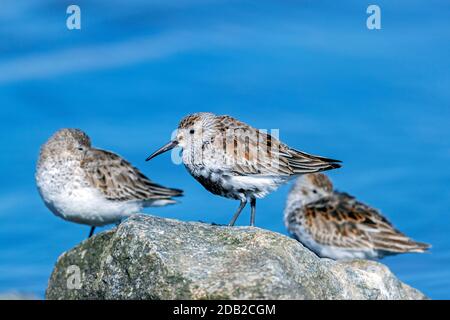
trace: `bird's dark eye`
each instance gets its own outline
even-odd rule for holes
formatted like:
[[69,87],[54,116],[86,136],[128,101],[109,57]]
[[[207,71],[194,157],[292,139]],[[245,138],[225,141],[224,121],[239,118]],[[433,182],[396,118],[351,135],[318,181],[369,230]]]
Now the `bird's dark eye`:
[[195,132],[194,128],[193,130],[192,128],[189,132],[190,134],[194,134]]
[[317,190],[313,189],[313,193],[316,194],[317,194]]
[[85,149],[82,147],[78,147],[79,152],[80,151],[83,151]]

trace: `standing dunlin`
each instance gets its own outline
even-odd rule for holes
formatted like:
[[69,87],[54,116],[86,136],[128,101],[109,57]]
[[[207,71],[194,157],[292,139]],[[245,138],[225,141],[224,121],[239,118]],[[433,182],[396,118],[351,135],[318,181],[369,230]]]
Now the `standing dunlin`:
[[140,211],[143,207],[154,206],[162,206],[176,202],[172,197],[181,196],[183,191],[176,189],[169,189],[154,183],[128,162],[119,156],[111,152],[93,148],[89,137],[79,129],[63,129],[56,132],[41,148],[36,174],[36,180],[39,192],[47,207],[56,215],[66,220],[91,226],[89,237],[93,234],[95,227],[119,222],[123,218]]
[[270,135],[254,128],[238,120],[226,115],[220,116],[207,112],[193,114],[186,117],[180,122],[175,139],[171,141],[148,157],[147,161],[177,146],[182,148],[182,161],[192,176],[209,191],[214,194],[240,201],[240,206],[228,225],[233,225],[249,200],[251,204],[251,215],[250,226],[255,224],[256,198],[262,198],[290,179],[291,177],[306,173],[323,171],[340,167],[339,161],[311,155],[291,148]]
[[358,201],[353,197],[345,193],[334,191],[331,181],[323,173],[304,175],[298,179],[289,194],[284,215],[285,224],[289,232],[304,245],[321,257],[325,257],[333,259],[351,259],[355,258],[376,259],[388,255],[411,252],[423,252],[429,248],[428,244],[416,242],[394,228],[392,224],[376,210]]

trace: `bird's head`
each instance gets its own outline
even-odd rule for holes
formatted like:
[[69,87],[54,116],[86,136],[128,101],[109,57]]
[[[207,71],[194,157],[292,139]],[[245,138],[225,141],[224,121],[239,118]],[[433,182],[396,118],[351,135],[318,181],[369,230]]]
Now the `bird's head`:
[[304,203],[308,203],[316,201],[331,194],[333,191],[333,186],[331,181],[325,174],[321,173],[313,173],[309,174],[303,175],[297,179],[291,192],[291,195],[297,199],[301,199]]
[[42,146],[41,151],[41,157],[57,157],[61,158],[82,159],[86,151],[91,147],[91,143],[90,139],[87,134],[82,131],[78,129],[65,128],[59,130],[51,136],[47,142]]
[[182,119],[180,122],[176,132],[175,138],[150,155],[146,160],[146,162],[157,156],[172,149],[177,146],[181,147],[184,150],[195,150],[200,147],[200,151],[202,146],[206,141],[211,141],[211,138],[216,134],[214,126],[214,121],[215,115],[211,113],[202,112],[189,115]]

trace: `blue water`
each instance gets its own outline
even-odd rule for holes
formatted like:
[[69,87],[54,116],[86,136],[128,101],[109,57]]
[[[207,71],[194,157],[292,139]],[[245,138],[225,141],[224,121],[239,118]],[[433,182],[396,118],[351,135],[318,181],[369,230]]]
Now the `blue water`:
[[[148,164],[144,160],[150,153],[167,141],[180,118],[188,113],[204,111],[233,115],[259,128],[280,129],[281,140],[305,151],[344,160],[344,167],[330,174],[337,187],[380,209],[401,230],[413,238],[434,245],[429,254],[407,254],[383,260],[399,278],[434,298],[450,298],[450,90],[450,25],[448,1],[377,1],[382,11],[382,30],[370,32],[366,27],[366,3],[359,1],[263,1],[178,0],[76,1],[82,11],[82,31],[68,31],[65,25],[67,1],[2,0],[0,11],[0,203],[0,292],[11,291],[31,292],[43,297],[48,278],[58,255],[85,239],[89,227],[69,223],[55,217],[44,206],[35,189],[34,172],[39,146],[56,130],[62,127],[80,127],[91,136],[95,146],[116,151],[131,161],[153,179],[163,184],[184,189],[186,194],[180,205],[159,209],[150,209],[146,212],[172,218],[227,223],[238,203],[207,193],[182,167],[172,164],[169,155],[160,156]],[[285,186],[258,203],[257,226],[284,233],[282,211],[289,186]],[[247,210],[237,222],[248,225],[249,215]]]

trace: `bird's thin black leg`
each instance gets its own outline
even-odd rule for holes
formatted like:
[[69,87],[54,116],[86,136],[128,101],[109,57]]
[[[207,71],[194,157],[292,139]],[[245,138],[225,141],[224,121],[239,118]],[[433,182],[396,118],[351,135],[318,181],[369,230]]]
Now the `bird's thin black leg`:
[[251,213],[250,226],[254,226],[255,224],[256,207],[256,198],[252,197],[251,200],[250,205],[251,203]]
[[241,200],[241,202],[238,209],[237,210],[229,224],[229,226],[234,226],[235,223],[242,210],[243,210],[247,203],[247,202],[246,198],[245,200]]
[[94,233],[96,227],[94,226],[92,226],[90,230],[90,232],[88,238],[90,238]]

